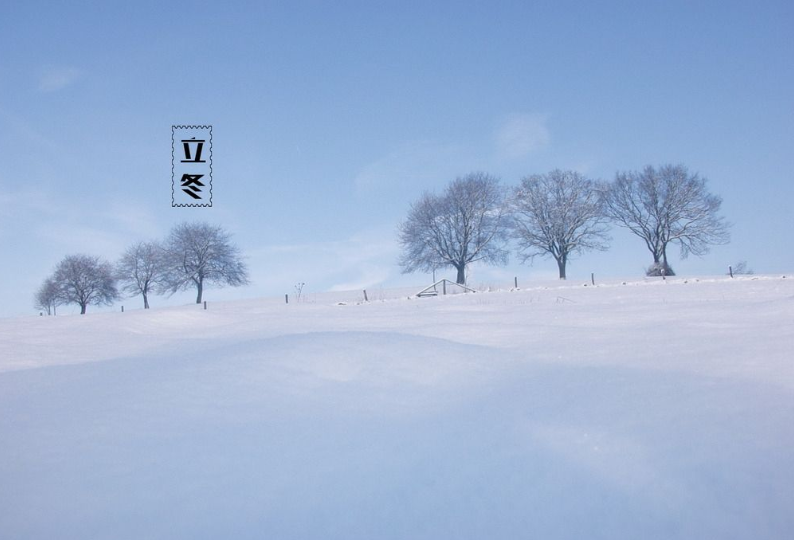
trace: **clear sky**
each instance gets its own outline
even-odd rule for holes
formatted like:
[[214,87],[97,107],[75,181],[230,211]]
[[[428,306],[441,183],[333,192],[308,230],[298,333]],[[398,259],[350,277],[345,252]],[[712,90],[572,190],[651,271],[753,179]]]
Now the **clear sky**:
[[[64,255],[83,252],[114,260],[133,241],[163,237],[173,224],[186,220],[205,220],[228,228],[247,257],[253,284],[245,289],[208,290],[210,300],[289,293],[300,280],[311,291],[426,283],[428,275],[401,276],[395,228],[422,190],[439,190],[457,176],[481,169],[514,186],[525,175],[568,167],[600,180],[647,164],[682,163],[709,179],[710,189],[724,198],[723,213],[732,224],[732,241],[701,258],[680,259],[675,251],[670,262],[680,275],[723,274],[728,265],[744,259],[758,273],[794,272],[794,159],[794,2],[388,2],[51,2],[4,2],[0,17],[0,316],[34,314],[32,295]],[[171,209],[171,124],[213,125],[213,209]],[[597,276],[639,276],[652,259],[640,239],[614,229],[611,251],[584,255],[570,263],[569,280]],[[516,274],[527,280],[557,275],[553,259],[522,267],[515,256],[506,269],[473,268],[473,283],[502,282]]]

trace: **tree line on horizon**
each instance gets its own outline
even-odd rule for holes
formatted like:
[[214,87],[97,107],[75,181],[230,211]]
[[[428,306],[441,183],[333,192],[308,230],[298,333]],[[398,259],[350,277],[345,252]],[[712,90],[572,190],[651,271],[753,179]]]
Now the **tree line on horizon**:
[[[665,165],[655,168],[649,165],[640,171],[618,172],[612,182],[598,182],[574,171],[557,169],[548,173],[525,176],[515,188],[504,187],[498,178],[479,171],[454,179],[441,194],[426,192],[410,206],[407,217],[399,226],[399,241],[403,250],[399,262],[403,273],[455,268],[457,284],[465,284],[467,267],[472,263],[505,264],[509,258],[508,242],[513,240],[524,263],[539,257],[551,257],[556,261],[560,279],[565,279],[570,258],[591,250],[608,250],[609,242],[608,230],[612,224],[625,228],[641,239],[654,259],[646,271],[647,276],[675,276],[668,260],[668,246],[678,245],[682,256],[707,254],[711,245],[729,242],[728,224],[718,213],[723,200],[707,191],[707,180],[682,165]],[[195,287],[197,303],[201,304],[205,285],[248,285],[248,271],[230,234],[214,224],[185,222],[174,227],[164,240],[133,243],[115,264],[84,254],[65,256],[35,294],[35,307],[51,315],[59,305],[77,304],[85,315],[88,305],[110,305],[124,294],[142,297],[144,309],[148,309],[151,294],[172,294]]]
[[164,241],[145,241],[132,244],[114,265],[98,257],[82,254],[66,256],[57,266],[52,275],[45,280],[35,295],[35,307],[50,315],[61,305],[76,304],[80,306],[81,314],[85,314],[89,305],[110,305],[125,293],[130,296],[141,295],[145,309],[149,309],[149,297],[153,294],[171,294],[192,288],[197,292],[196,303],[201,304],[204,288],[208,285],[221,285],[240,286],[248,283],[248,272],[237,247],[231,241],[231,235],[220,227],[201,222],[177,224]]
[[465,284],[467,265],[477,261],[489,264],[506,264],[509,254],[507,243],[514,239],[523,263],[539,257],[551,257],[557,262],[560,279],[565,279],[567,266],[572,257],[591,250],[607,250],[609,246],[608,228],[613,224],[626,229],[641,239],[653,257],[653,263],[645,270],[648,276],[675,276],[668,260],[668,248],[672,243],[680,248],[681,257],[706,254],[711,246],[729,242],[728,223],[718,214],[722,201],[720,197],[709,192],[706,179],[680,165],[668,165],[656,168],[650,165],[639,171],[618,172],[613,182],[598,182],[574,171],[557,169],[545,174],[534,174],[522,178],[518,186],[506,189],[496,177],[476,171],[452,181],[441,194],[426,192],[411,206],[406,219],[399,225],[399,239],[402,249],[400,264],[404,273],[450,268],[456,269],[456,283]]

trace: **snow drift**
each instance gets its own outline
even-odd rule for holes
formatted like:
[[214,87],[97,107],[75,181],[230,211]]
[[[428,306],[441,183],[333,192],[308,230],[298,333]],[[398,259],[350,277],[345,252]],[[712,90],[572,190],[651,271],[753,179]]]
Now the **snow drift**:
[[784,538],[794,533],[794,368],[789,347],[794,343],[794,285],[790,279],[760,279],[614,283],[597,287],[565,286],[341,306],[331,303],[283,305],[256,300],[216,305],[206,312],[196,307],[82,316],[0,320],[0,535],[4,538],[630,538]]

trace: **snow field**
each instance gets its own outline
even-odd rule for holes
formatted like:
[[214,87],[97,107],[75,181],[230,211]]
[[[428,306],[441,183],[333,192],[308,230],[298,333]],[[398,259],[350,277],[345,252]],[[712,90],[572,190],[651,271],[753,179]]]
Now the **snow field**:
[[284,305],[268,299],[212,304],[207,312],[195,306],[79,316],[0,320],[0,537],[10,538],[785,538],[794,534],[794,362],[794,281],[763,275],[757,279],[677,279],[660,282],[548,285],[518,291],[341,305],[333,301]]

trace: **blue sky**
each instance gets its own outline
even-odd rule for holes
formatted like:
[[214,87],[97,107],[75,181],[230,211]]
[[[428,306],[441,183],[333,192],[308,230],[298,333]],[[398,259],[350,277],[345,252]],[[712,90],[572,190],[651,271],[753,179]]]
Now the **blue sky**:
[[[745,259],[757,273],[794,272],[791,205],[794,200],[794,5],[790,2],[637,2],[601,3],[555,2],[193,3],[137,2],[99,3],[5,3],[0,25],[0,316],[33,314],[31,295],[63,256],[81,251],[114,260],[132,241],[163,237],[174,223],[202,219],[228,228],[247,256],[253,284],[245,289],[208,291],[212,300],[288,293],[301,280],[312,291],[425,283],[428,276],[400,274],[395,228],[422,190],[439,190],[457,176],[481,169],[514,186],[525,175],[567,167],[601,180],[647,164],[682,163],[709,179],[711,190],[724,198],[723,213],[733,224],[731,242],[702,258],[670,259],[679,274],[722,274],[729,264]],[[171,209],[171,124],[213,124],[213,209]],[[640,240],[616,229],[609,252],[587,254],[571,262],[568,278],[640,276],[651,259]],[[474,268],[474,283],[553,277],[557,267],[552,259],[522,267],[515,256],[508,268]]]

